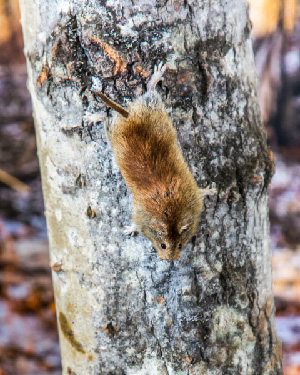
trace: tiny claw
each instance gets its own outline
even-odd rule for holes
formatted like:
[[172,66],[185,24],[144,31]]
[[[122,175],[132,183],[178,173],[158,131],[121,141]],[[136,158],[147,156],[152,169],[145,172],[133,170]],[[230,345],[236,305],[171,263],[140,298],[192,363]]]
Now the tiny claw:
[[98,124],[96,123],[101,123],[105,120],[106,116],[105,115],[101,113],[102,114],[94,113],[87,113],[89,114],[85,114],[85,115],[83,118],[84,125],[88,126],[92,126]]
[[205,196],[209,196],[216,195],[217,193],[217,189],[213,188],[208,188],[208,187],[204,189],[201,189],[202,195]]
[[132,237],[137,235],[138,233],[138,229],[135,224],[133,224],[129,226],[126,226],[123,232],[124,234]]

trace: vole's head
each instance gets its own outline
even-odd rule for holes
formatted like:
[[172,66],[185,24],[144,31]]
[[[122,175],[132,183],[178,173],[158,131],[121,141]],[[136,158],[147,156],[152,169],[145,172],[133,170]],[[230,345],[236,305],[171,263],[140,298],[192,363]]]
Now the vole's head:
[[158,256],[162,259],[170,261],[178,260],[180,258],[181,252],[195,233],[196,232],[199,220],[198,218],[190,218],[180,222],[155,222],[150,224],[148,230],[145,234],[151,241],[154,246],[157,250]]
[[159,188],[158,193],[149,199],[145,199],[146,203],[145,206],[134,204],[133,215],[134,220],[141,232],[149,239],[157,250],[158,256],[162,259],[170,261],[178,260],[182,251],[196,232],[198,227],[202,210],[202,194],[196,184],[185,186],[181,180],[172,185],[167,185],[167,189]]

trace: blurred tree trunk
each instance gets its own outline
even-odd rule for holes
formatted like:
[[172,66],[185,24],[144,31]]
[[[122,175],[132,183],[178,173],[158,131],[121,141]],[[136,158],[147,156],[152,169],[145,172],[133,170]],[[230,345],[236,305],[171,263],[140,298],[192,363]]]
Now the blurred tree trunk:
[[[269,244],[268,187],[273,172],[273,163],[267,147],[256,98],[256,84],[246,0],[200,2],[196,1],[87,1],[83,2],[58,0],[51,6],[45,1],[30,2],[21,0],[21,11],[29,78],[28,82],[33,103],[48,227],[64,374],[139,375],[202,374],[281,374],[281,347],[275,332]],[[107,95],[123,105],[143,92],[154,63],[166,61],[168,68],[160,90],[173,119],[184,155],[201,187],[215,185],[219,190],[218,198],[207,200],[198,233],[184,251],[180,260],[173,263],[161,260],[152,251],[150,242],[141,236],[129,239],[122,234],[122,228],[130,222],[131,198],[113,158],[105,133],[102,120],[111,114],[102,103],[97,103],[90,90],[95,79]]]

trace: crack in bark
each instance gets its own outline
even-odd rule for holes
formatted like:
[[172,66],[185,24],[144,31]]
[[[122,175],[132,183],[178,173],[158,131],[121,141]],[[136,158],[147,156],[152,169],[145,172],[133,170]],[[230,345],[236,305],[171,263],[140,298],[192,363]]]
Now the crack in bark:
[[162,375],[170,375],[168,370],[167,367],[166,362],[163,355],[162,348],[159,341],[154,332],[154,327],[155,326],[151,325],[151,330],[152,334],[156,341],[158,346],[158,353],[163,363],[163,367],[162,368],[163,372]]

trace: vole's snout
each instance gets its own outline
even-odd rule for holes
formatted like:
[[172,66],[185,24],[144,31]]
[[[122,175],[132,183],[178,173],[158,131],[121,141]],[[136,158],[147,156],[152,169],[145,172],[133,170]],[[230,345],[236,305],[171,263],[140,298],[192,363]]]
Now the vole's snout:
[[174,254],[170,257],[169,261],[175,261],[179,259],[180,257],[180,252],[179,252],[175,254]]
[[174,248],[165,249],[165,251],[164,251],[160,249],[158,251],[158,255],[161,259],[169,261],[174,261],[179,259],[180,257],[181,252],[179,251],[182,249],[178,249],[178,246],[177,246]]

